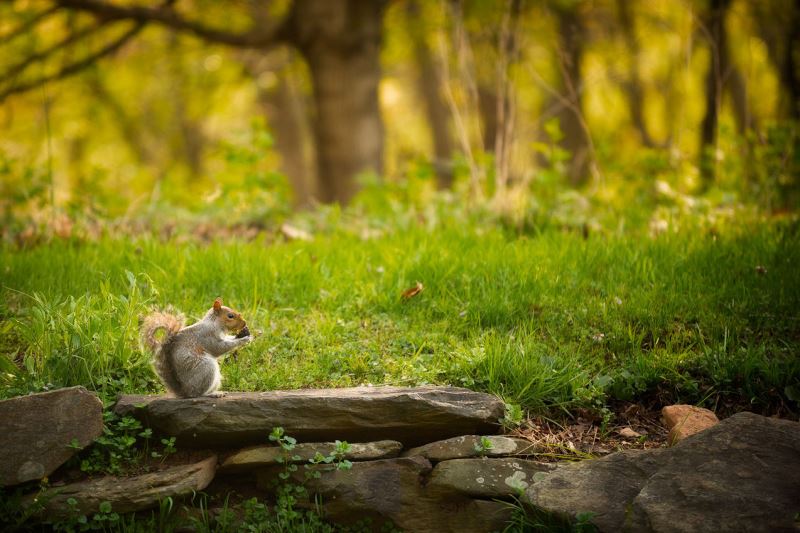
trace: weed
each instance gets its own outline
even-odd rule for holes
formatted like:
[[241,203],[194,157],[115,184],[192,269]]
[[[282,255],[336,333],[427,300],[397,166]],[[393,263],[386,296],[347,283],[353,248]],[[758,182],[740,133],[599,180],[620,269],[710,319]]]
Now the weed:
[[474,445],[474,449],[481,457],[486,456],[488,452],[492,450],[494,446],[491,440],[487,437],[481,436],[478,442]]
[[523,502],[521,494],[511,502],[506,504],[512,509],[512,518],[504,530],[504,533],[519,533],[540,532],[544,531],[550,533],[593,533],[598,531],[597,527],[591,522],[594,513],[578,513],[573,520],[561,515],[548,512]]
[[522,408],[516,404],[506,403],[505,408],[504,417],[498,421],[504,429],[504,430],[509,431],[516,429],[521,425],[524,419],[524,414]]

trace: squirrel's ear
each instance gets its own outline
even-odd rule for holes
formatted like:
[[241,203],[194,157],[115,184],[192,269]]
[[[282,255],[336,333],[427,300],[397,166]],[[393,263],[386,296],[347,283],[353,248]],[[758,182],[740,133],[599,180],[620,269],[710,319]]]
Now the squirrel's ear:
[[213,308],[215,312],[219,312],[222,306],[222,301],[219,297],[215,299],[213,304]]

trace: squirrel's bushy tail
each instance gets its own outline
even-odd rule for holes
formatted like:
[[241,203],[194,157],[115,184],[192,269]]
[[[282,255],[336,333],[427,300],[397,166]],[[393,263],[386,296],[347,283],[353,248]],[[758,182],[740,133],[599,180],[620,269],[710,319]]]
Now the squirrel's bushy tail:
[[[171,336],[178,332],[184,326],[185,320],[183,315],[174,313],[156,311],[145,317],[142,321],[140,329],[141,338],[144,345],[148,347],[153,353],[157,353],[162,344]],[[160,330],[164,330],[164,334],[162,338],[158,336]]]

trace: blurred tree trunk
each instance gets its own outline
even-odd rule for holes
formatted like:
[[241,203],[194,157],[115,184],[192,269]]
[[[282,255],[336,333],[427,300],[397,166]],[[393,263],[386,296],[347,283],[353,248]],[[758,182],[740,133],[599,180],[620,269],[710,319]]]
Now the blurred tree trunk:
[[383,141],[383,127],[379,108],[378,89],[381,73],[379,60],[382,28],[382,19],[385,2],[369,0],[297,0],[293,10],[295,35],[294,41],[307,61],[313,81],[315,109],[314,131],[317,151],[320,201],[347,203],[357,191],[355,176],[363,171],[382,173]]
[[482,138],[484,151],[493,153],[498,132],[497,96],[496,87],[480,83],[477,88],[479,112],[481,120]]
[[782,89],[781,104],[781,113],[795,121],[800,121],[800,0],[776,0],[769,2],[753,0],[752,8],[760,36],[766,45],[769,58],[777,72]]
[[281,50],[270,54],[256,53],[246,53],[239,56],[248,75],[255,80],[259,106],[274,137],[275,148],[280,156],[280,169],[287,177],[292,188],[296,207],[306,207],[312,204],[316,194],[316,179],[311,162],[310,151],[311,138],[307,126],[307,111],[305,103],[292,71],[291,65],[293,53],[287,50]]
[[441,70],[436,66],[433,54],[428,44],[424,27],[424,21],[418,0],[409,0],[406,5],[406,18],[408,33],[413,44],[414,56],[417,67],[417,87],[423,102],[428,123],[430,125],[434,152],[434,166],[437,176],[437,184],[440,189],[449,188],[452,184],[453,174],[449,164],[453,154],[454,144],[450,129],[449,112],[441,93],[443,82]]
[[726,78],[729,74],[730,64],[725,18],[732,0],[710,0],[709,8],[700,21],[709,43],[711,57],[705,83],[705,113],[701,127],[700,164],[701,175],[703,179],[703,188],[707,187],[715,180],[716,170],[716,155],[718,123],[723,91],[723,86]]
[[[279,49],[270,53],[261,51],[246,52],[239,55],[246,72],[255,82],[259,105],[270,129],[274,134],[276,151],[280,154],[280,169],[287,177],[292,188],[295,207],[306,207],[312,205],[316,197],[317,178],[312,164],[313,158],[312,141],[308,125],[308,111],[304,95],[301,92],[292,66],[296,57],[296,51],[285,49]],[[260,27],[267,27],[270,23],[270,16],[260,0],[249,0],[249,13],[255,24]]]
[[735,118],[737,126],[737,130],[740,135],[744,135],[749,130],[757,128],[755,117],[752,115],[748,101],[748,91],[746,79],[739,68],[735,65],[731,65],[730,70],[730,75],[728,81],[728,88]]
[[267,119],[270,129],[274,131],[275,147],[281,158],[280,168],[287,176],[293,189],[296,207],[306,207],[312,204],[315,196],[315,178],[313,167],[307,157],[307,134],[304,127],[306,113],[303,100],[296,87],[286,73],[277,76],[274,87],[258,90],[259,103]]
[[507,8],[501,28],[498,43],[499,59],[497,69],[497,99],[495,104],[497,115],[497,128],[494,147],[497,193],[501,195],[506,191],[510,181],[513,134],[515,127],[516,102],[514,88],[511,78],[512,74],[512,66],[519,60],[519,51],[517,31],[521,9],[521,0],[507,0]]
[[656,145],[649,133],[643,111],[644,95],[644,90],[641,79],[639,60],[641,52],[639,42],[636,37],[634,17],[629,0],[617,0],[617,9],[623,36],[632,63],[629,78],[622,83],[628,102],[631,119],[635,128],[639,133],[642,144],[647,147],[655,147]]
[[563,100],[559,104],[555,115],[559,120],[561,130],[564,136],[561,142],[562,147],[571,153],[571,158],[568,174],[569,182],[575,186],[584,184],[588,180],[592,155],[590,141],[582,114],[582,98],[583,82],[580,68],[584,49],[586,32],[580,12],[580,5],[576,3],[571,5],[555,4],[555,12],[557,17],[559,38],[559,61],[561,72],[561,92]]

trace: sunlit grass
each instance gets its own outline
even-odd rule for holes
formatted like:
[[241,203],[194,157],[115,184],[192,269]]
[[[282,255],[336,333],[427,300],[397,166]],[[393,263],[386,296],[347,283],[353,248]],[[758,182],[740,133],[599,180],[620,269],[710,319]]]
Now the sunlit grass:
[[[0,265],[3,273],[2,342],[5,395],[52,386],[81,384],[106,393],[161,390],[137,341],[137,320],[151,308],[172,305],[196,320],[218,295],[241,312],[262,336],[223,364],[224,389],[239,390],[390,384],[446,383],[490,391],[539,412],[583,406],[599,408],[614,399],[702,403],[722,409],[746,405],[755,410],[798,409],[788,397],[799,387],[800,307],[800,237],[794,228],[762,225],[721,234],[686,232],[657,238],[598,235],[588,237],[553,229],[531,236],[513,234],[496,226],[430,229],[413,227],[370,240],[336,232],[309,242],[180,244],[149,239],[105,239],[94,243],[56,242],[29,250],[4,249]],[[425,290],[406,301],[400,294],[419,280]]]

